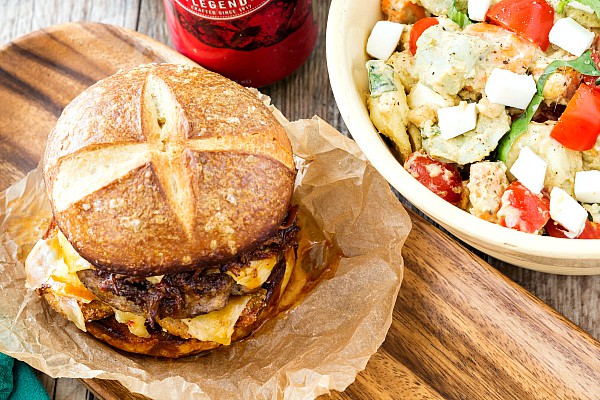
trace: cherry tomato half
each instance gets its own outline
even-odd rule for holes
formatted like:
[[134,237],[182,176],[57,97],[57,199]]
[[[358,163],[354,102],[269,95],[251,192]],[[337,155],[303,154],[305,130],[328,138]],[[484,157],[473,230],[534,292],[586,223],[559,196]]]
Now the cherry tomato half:
[[[587,220],[586,221],[584,229],[581,234],[576,237],[576,239],[600,239],[600,224]],[[549,235],[554,237],[563,238],[569,238],[565,234],[566,229],[561,225],[554,220],[550,219],[546,225],[546,230]]]
[[548,196],[544,194],[535,194],[528,189],[518,181],[513,181],[506,189],[501,199],[500,208],[498,212],[499,224],[506,227],[528,233],[536,233],[545,226],[550,217],[550,201]]
[[412,55],[415,55],[417,50],[417,43],[416,43],[418,39],[424,31],[430,27],[439,24],[437,18],[433,17],[428,17],[419,20],[414,24],[410,32],[409,43],[409,49]]
[[600,89],[593,88],[585,84],[581,84],[572,98],[569,102],[564,112],[559,118],[550,135],[553,138],[569,149],[580,151],[585,151],[591,149],[595,144],[597,139],[600,134]]
[[544,0],[502,0],[491,7],[486,14],[486,21],[493,23],[511,31],[529,40],[538,46],[541,50],[546,51],[549,46],[549,33],[554,23],[554,9]]
[[404,168],[416,179],[434,193],[445,200],[457,206],[461,201],[463,188],[462,183],[462,179],[458,170],[451,164],[441,162],[433,159],[423,152],[419,151],[411,154],[404,164]]

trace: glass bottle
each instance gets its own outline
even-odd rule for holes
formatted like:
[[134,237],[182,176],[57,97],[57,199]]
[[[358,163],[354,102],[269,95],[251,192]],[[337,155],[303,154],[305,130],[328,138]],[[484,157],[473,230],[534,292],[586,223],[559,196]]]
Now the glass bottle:
[[317,39],[318,27],[313,17],[311,0],[164,0],[168,24],[174,46],[180,52],[206,68],[219,73],[246,86],[261,87],[283,79],[297,69],[310,55]]

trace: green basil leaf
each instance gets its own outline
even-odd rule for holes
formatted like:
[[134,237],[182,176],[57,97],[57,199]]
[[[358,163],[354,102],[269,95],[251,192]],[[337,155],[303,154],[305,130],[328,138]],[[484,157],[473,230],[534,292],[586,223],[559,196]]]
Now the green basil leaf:
[[571,67],[582,74],[592,76],[600,76],[600,71],[591,56],[591,51],[587,50],[578,58],[570,60],[555,60],[547,66],[543,73],[537,81],[537,88],[538,94],[542,94],[545,83],[550,76],[560,68],[565,67]]
[[506,162],[507,156],[514,142],[519,136],[527,131],[528,126],[539,106],[543,100],[543,96],[539,94],[536,94],[525,110],[518,119],[514,121],[511,125],[509,132],[504,135],[499,142],[496,152],[496,159],[501,161]]
[[447,13],[448,19],[449,17],[452,21],[456,23],[462,28],[472,23],[473,22],[469,19],[467,14],[458,10],[456,7],[456,0],[453,0],[452,4]]
[[566,67],[570,67],[583,74],[593,76],[600,76],[600,70],[592,59],[590,50],[588,50],[579,57],[571,60],[555,60],[548,65],[536,83],[537,92],[521,116],[513,122],[508,133],[503,136],[499,143],[496,153],[496,159],[505,162],[509,151],[513,143],[522,133],[526,132],[529,124],[543,99],[543,90],[546,82],[549,77],[560,68]]

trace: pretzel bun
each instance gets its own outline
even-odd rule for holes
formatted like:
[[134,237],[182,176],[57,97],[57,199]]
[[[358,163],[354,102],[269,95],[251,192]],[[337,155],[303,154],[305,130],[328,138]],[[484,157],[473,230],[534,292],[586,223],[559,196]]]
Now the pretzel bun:
[[277,231],[289,208],[295,176],[291,146],[284,130],[264,104],[243,87],[219,75],[198,67],[154,64],[118,73],[99,82],[85,91],[67,106],[49,136],[44,159],[44,177],[56,223],[77,252],[96,267],[111,272],[133,276],[149,276],[184,271],[223,262],[255,247]]

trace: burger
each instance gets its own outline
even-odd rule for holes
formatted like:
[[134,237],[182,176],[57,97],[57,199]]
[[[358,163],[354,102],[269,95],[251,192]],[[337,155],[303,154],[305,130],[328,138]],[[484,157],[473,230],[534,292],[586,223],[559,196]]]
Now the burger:
[[115,74],[91,86],[66,107],[49,136],[43,162],[44,179],[54,218],[44,238],[35,245],[26,261],[27,283],[54,309],[82,330],[115,347],[133,353],[173,358],[200,353],[247,337],[276,311],[296,262],[298,225],[291,201],[296,173],[290,142],[285,132],[268,108],[251,92],[224,77],[199,67],[154,63]]

